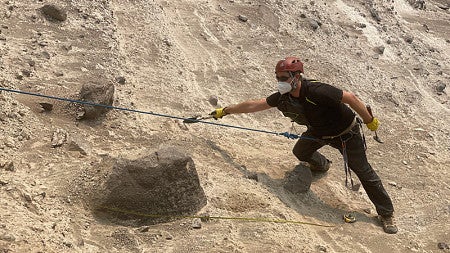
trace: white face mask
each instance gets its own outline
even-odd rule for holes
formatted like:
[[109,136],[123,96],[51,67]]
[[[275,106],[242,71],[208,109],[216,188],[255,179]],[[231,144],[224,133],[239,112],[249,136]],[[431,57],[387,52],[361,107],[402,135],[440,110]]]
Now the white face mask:
[[290,92],[293,88],[290,83],[284,82],[280,82],[282,81],[278,82],[278,90],[281,94],[285,94]]
[[297,88],[297,84],[293,74],[289,73],[292,79],[291,83],[284,82],[280,81],[278,83],[278,90],[281,94],[285,94],[288,93]]

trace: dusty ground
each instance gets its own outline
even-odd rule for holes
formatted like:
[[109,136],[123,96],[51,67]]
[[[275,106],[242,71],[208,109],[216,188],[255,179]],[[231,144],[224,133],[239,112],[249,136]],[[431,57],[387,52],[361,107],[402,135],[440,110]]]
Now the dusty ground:
[[[283,189],[283,179],[298,163],[291,153],[294,141],[280,136],[202,124],[183,125],[180,120],[120,111],[110,111],[105,117],[93,122],[76,121],[73,108],[64,102],[4,92],[0,93],[0,252],[450,252],[437,246],[450,244],[450,130],[450,106],[447,87],[450,79],[450,20],[448,0],[413,1],[371,1],[211,0],[151,1],[147,0],[65,1],[52,2],[67,12],[67,20],[58,23],[47,21],[38,10],[47,2],[38,0],[12,0],[0,2],[0,86],[62,97],[76,97],[83,83],[98,81],[115,81],[117,77],[125,77],[126,83],[116,83],[115,106],[184,117],[208,113],[215,108],[207,100],[216,95],[221,106],[270,95],[275,89],[273,70],[276,61],[288,55],[296,55],[304,59],[306,75],[356,93],[362,100],[371,105],[382,124],[378,132],[385,144],[376,143],[366,129],[369,159],[383,181],[394,202],[399,232],[395,235],[385,234],[377,222],[374,208],[363,191],[354,192],[345,188],[342,160],[337,151],[326,147],[321,150],[333,161],[333,166],[326,176],[314,179],[309,193],[293,194]],[[72,193],[77,182],[92,180],[82,173],[106,156],[138,158],[165,145],[179,146],[193,157],[208,203],[198,215],[206,213],[212,216],[257,218],[306,222],[334,226],[326,227],[298,224],[215,219],[203,223],[201,229],[194,229],[189,218],[144,228],[115,225],[95,218],[86,207],[82,197]],[[255,114],[226,116],[220,123],[270,131],[302,133],[303,127],[294,126],[275,109]],[[52,149],[51,136],[60,128],[88,154],[70,150],[66,145]],[[352,224],[343,223],[342,216],[346,211],[354,211],[358,221]],[[54,111],[42,113],[38,102],[54,103]],[[259,180],[247,179],[245,173],[257,173]]]

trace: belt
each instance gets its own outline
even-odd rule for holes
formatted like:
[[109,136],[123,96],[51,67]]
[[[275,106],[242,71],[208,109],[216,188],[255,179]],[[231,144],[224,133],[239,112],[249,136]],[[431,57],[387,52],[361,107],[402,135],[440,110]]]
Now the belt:
[[349,133],[356,124],[357,122],[357,118],[356,115],[353,119],[352,123],[343,131],[337,135],[333,136],[322,136],[321,139],[331,139],[342,136],[343,135]]

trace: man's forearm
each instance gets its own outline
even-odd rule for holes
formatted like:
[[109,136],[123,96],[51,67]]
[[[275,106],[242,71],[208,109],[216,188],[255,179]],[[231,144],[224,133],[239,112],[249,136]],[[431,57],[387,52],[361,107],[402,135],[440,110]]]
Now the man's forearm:
[[249,100],[238,104],[232,105],[226,107],[225,111],[227,114],[246,113],[250,113],[265,110],[270,108],[265,99],[260,99],[256,100]]

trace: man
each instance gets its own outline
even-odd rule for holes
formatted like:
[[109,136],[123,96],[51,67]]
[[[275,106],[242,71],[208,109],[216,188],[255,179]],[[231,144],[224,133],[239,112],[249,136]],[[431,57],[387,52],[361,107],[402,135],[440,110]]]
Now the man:
[[211,114],[216,120],[228,114],[243,113],[250,113],[265,110],[276,106],[285,116],[290,118],[296,123],[307,126],[307,130],[303,133],[293,148],[294,155],[301,161],[307,162],[313,172],[326,172],[332,163],[321,154],[317,150],[325,145],[329,145],[337,149],[343,154],[346,167],[346,174],[348,168],[355,172],[369,197],[375,206],[384,230],[387,233],[394,234],[398,232],[393,220],[394,209],[390,198],[383,186],[380,179],[366,159],[365,146],[356,115],[348,106],[356,111],[370,130],[376,131],[379,124],[378,119],[372,116],[364,105],[353,93],[339,89],[333,86],[313,80],[309,80],[303,77],[303,64],[297,57],[288,57],[276,63],[275,72],[278,83],[278,91],[266,98],[255,100],[249,100],[238,104],[216,109]]

